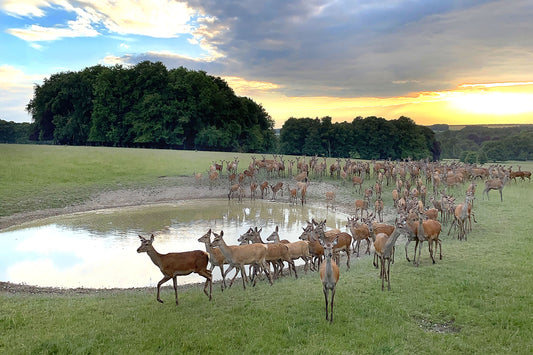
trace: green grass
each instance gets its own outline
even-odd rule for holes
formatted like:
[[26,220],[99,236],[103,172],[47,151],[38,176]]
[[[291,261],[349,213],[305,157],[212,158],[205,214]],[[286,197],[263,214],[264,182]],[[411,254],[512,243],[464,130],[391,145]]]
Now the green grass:
[[[405,260],[403,244],[399,243],[396,249],[396,261],[391,268],[391,291],[381,292],[381,282],[370,258],[352,259],[352,267],[348,272],[343,262],[335,302],[333,325],[326,322],[322,289],[317,273],[301,274],[300,279],[286,277],[269,286],[265,280],[243,291],[240,283],[222,293],[217,284],[213,288],[213,300],[209,302],[199,286],[179,291],[180,306],[174,305],[171,288],[163,288],[161,297],[166,302],[160,305],[155,298],[155,289],[112,291],[61,295],[0,292],[0,353],[81,353],[193,353],[322,354],[326,353],[395,354],[415,353],[464,354],[529,354],[533,352],[533,251],[531,212],[533,208],[533,185],[528,182],[509,183],[503,191],[504,201],[500,202],[497,192],[490,192],[490,201],[481,198],[482,185],[478,184],[474,209],[478,221],[465,243],[448,236],[448,224],[443,227],[443,258],[433,265],[424,244],[420,267],[415,267]],[[162,175],[191,175],[200,159],[181,161],[180,156],[205,153],[100,148],[45,147],[37,165],[45,171],[32,177],[26,176],[10,185],[21,189],[22,183],[43,185],[51,178],[57,186],[71,186],[76,192],[85,188],[115,188],[116,184],[138,186],[151,183]],[[0,151],[23,149],[25,154],[13,152],[21,161],[11,166],[32,166],[30,146],[0,146]],[[77,171],[82,165],[89,171],[86,177],[71,177],[64,170],[55,174],[44,161]],[[213,160],[225,159],[209,153],[200,166],[204,169]],[[523,170],[531,170],[532,163],[521,163]],[[3,192],[10,191],[9,186],[2,186]],[[63,162],[57,163],[57,156],[62,156]]]
[[[101,191],[166,184],[165,180],[157,178],[163,176],[191,176],[195,172],[206,172],[212,161],[233,160],[235,153],[185,151],[92,147],[53,146],[45,145],[12,145],[0,144],[0,217],[24,211],[31,211],[46,208],[60,208],[87,200],[93,193]],[[248,166],[250,155],[239,154],[242,166]]]

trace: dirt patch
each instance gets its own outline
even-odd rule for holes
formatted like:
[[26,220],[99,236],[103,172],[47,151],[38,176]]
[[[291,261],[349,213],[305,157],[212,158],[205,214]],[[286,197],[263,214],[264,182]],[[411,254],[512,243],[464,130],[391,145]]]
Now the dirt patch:
[[427,332],[444,334],[451,333],[456,333],[460,332],[460,328],[455,325],[455,320],[453,319],[447,321],[441,322],[434,322],[430,320],[423,318],[419,318],[421,319],[417,319],[417,323],[419,324],[420,328]]

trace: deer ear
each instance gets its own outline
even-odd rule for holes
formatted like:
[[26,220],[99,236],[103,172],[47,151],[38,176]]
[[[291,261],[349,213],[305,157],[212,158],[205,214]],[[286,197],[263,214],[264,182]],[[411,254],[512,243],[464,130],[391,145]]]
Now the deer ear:
[[152,233],[150,240],[153,241],[154,240],[154,236]]
[[223,230],[221,230],[220,235],[221,238],[224,234]]
[[140,234],[139,237],[141,241],[145,240],[145,238],[143,238]]
[[275,230],[277,233],[279,229],[277,225]]

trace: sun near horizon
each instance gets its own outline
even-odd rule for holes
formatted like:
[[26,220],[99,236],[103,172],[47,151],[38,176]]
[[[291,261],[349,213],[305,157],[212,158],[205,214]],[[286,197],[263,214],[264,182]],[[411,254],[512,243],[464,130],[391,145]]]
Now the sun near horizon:
[[282,94],[274,84],[266,83],[256,83],[249,85],[240,81],[238,86],[236,78],[230,78],[228,81],[238,95],[249,96],[264,107],[275,122],[275,128],[281,128],[288,118],[313,118],[332,117],[332,122],[352,122],[355,117],[378,116],[391,121],[405,115],[420,125],[446,124],[451,125],[529,124],[533,124],[533,82],[486,83],[480,84],[462,84],[451,90],[430,92],[420,92],[398,97],[367,97],[353,98],[331,97],[289,97]]

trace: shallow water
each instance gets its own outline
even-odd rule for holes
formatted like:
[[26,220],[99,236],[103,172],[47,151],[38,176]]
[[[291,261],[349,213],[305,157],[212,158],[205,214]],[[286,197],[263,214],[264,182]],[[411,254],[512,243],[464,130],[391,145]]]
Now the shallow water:
[[[261,236],[264,241],[278,225],[280,238],[296,241],[309,220],[327,220],[328,227],[345,230],[346,215],[319,207],[305,206],[296,206],[286,203],[259,200],[240,203],[226,200],[194,200],[170,204],[111,209],[53,217],[15,227],[0,233],[1,246],[0,253],[0,280],[39,286],[102,288],[121,288],[154,286],[162,278],[162,274],[145,253],[135,252],[140,245],[138,235],[147,236],[155,234],[154,248],[161,253],[199,249],[205,251],[205,246],[197,240],[210,229],[218,233],[223,230],[226,244],[237,244],[237,239],[251,227],[263,228]],[[204,282],[203,277],[194,274],[178,277],[178,284]],[[215,281],[222,278],[216,267],[213,271]]]

